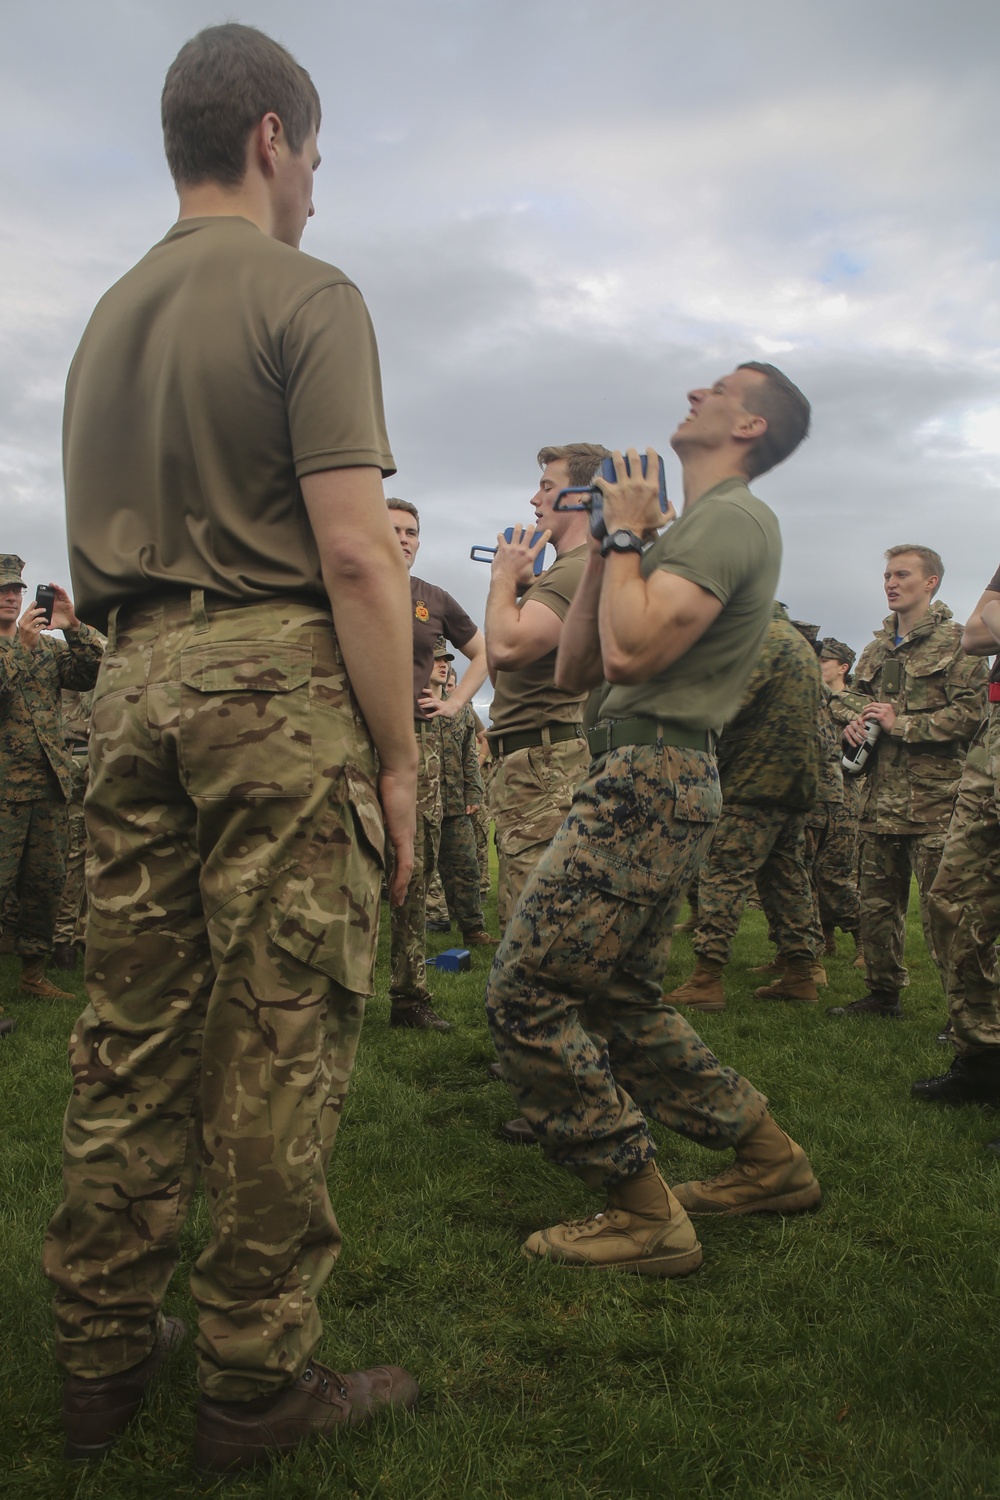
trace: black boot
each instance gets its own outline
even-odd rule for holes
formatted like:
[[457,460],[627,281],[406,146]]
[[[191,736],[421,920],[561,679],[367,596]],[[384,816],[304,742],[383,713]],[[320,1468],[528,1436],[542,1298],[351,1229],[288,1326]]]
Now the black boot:
[[1000,1106],[1000,1047],[977,1052],[957,1055],[947,1073],[913,1082],[910,1093],[917,1098],[935,1102],[956,1104],[977,1103]]

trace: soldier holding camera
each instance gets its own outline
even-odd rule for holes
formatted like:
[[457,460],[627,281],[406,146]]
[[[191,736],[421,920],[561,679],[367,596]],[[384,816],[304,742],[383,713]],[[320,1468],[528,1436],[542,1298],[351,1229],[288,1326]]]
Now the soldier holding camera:
[[[85,691],[95,684],[103,650],[96,632],[79,622],[67,591],[56,585],[45,586],[22,613],[24,560],[12,554],[0,555],[0,840],[0,910],[16,886],[19,898],[16,946],[22,964],[21,993],[40,999],[73,999],[45,976],[45,962],[52,948],[54,924],[64,882],[67,829],[67,808],[71,790],[71,769],[62,722],[61,691],[65,688]],[[57,644],[45,633],[50,628],[64,631],[66,645]]]

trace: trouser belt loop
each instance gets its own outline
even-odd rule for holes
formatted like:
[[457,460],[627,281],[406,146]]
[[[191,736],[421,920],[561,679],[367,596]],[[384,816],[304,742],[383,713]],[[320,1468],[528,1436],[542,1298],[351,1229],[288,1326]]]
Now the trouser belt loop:
[[191,590],[191,611],[192,621],[194,625],[195,633],[206,633],[209,629],[209,623],[205,607],[204,589],[196,588]]
[[107,650],[109,654],[114,653],[117,649],[117,622],[121,604],[113,606],[109,614],[107,632]]

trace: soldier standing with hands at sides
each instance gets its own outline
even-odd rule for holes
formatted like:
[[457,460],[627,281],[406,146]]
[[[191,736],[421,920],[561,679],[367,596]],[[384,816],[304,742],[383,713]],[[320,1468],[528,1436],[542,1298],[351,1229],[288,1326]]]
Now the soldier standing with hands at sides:
[[[995,945],[1000,934],[1000,572],[998,568],[965,627],[962,638],[963,649],[973,657],[995,655],[988,688],[988,714],[968,753],[940,865],[929,896],[930,921],[946,976],[954,1060],[948,1073],[913,1083],[912,1092],[918,1098],[950,1104],[973,1102],[1000,1106],[1000,972]],[[990,1149],[1000,1153],[999,1139],[989,1142]]]
[[281,46],[250,26],[210,26],[184,46],[169,69],[162,97],[165,149],[181,202],[177,224],[99,303],[69,373],[63,436],[72,576],[83,616],[110,636],[92,713],[93,776],[86,811],[90,845],[87,1004],[70,1040],[74,1086],[64,1125],[63,1201],[48,1229],[43,1268],[55,1285],[56,1355],[66,1374],[62,1409],[69,1458],[101,1458],[129,1423],[183,1325],[161,1313],[197,1180],[209,1218],[208,1240],[189,1273],[198,1314],[196,1462],[210,1471],[232,1469],[417,1398],[415,1380],[395,1365],[341,1375],[318,1361],[320,1294],[342,1244],[326,1177],[374,971],[385,830],[396,854],[390,899],[403,900],[412,861],[416,760],[410,703],[412,648],[406,572],[385,506],[381,477],[394,471],[383,419],[377,348],[362,296],[343,272],[298,250],[312,206],[321,105],[309,76]]
[[[601,483],[608,535],[593,545],[560,641],[556,681],[580,691],[605,681],[599,721],[588,736],[594,760],[564,823],[528,878],[497,953],[487,992],[487,1012],[502,1071],[548,1157],[607,1195],[603,1211],[536,1232],[524,1243],[524,1255],[579,1267],[625,1269],[659,1277],[696,1271],[703,1256],[688,1215],[799,1211],[819,1203],[820,1189],[804,1152],[774,1123],[763,1095],[717,1059],[661,993],[662,949],[710,839],[722,805],[714,753],[715,738],[740,701],[770,620],[782,549],[777,519],[747,485],[794,451],[808,430],[809,406],[799,390],[775,367],[753,362],[689,394],[689,413],[670,440],[684,467],[684,507],[680,519],[662,533],[654,452],[648,454],[650,482],[640,477],[638,455],[630,451],[631,478],[615,454],[616,484]],[[736,1162],[710,1181],[686,1184],[672,1193],[660,1175],[644,1113],[714,1150],[736,1147]]]

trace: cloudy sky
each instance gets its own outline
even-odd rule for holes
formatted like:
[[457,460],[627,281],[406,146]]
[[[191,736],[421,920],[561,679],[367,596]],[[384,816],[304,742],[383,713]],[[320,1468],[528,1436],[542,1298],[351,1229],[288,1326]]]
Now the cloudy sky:
[[[948,568],[942,596],[963,619],[1000,561],[1000,399],[997,284],[1000,9],[977,0],[763,0],[695,5],[653,0],[289,0],[279,8],[248,0],[228,12],[206,0],[53,0],[6,16],[0,73],[9,129],[2,169],[4,294],[0,306],[0,547],[26,557],[30,582],[66,576],[58,435],[64,373],[93,303],[170,226],[176,206],[159,139],[159,94],[165,69],[186,37],[225,18],[258,24],[285,43],[313,75],[325,106],[315,211],[302,248],[342,266],[364,290],[379,337],[390,435],[399,470],[389,488],[421,506],[424,541],[417,571],[447,587],[481,620],[489,570],[468,561],[469,546],[528,516],[540,445],[582,439],[666,450],[689,390],[750,357],[778,362],[814,402],[813,437],[787,464],[754,486],[779,514],[786,543],[780,593],[793,612],[860,647],[883,615],[882,550],[903,540],[937,547]],[[679,493],[678,467],[668,456],[668,484]]]

